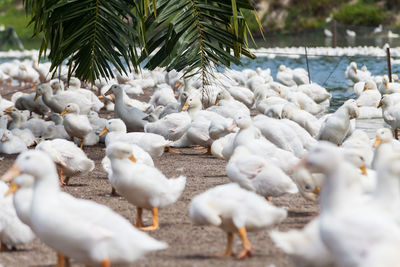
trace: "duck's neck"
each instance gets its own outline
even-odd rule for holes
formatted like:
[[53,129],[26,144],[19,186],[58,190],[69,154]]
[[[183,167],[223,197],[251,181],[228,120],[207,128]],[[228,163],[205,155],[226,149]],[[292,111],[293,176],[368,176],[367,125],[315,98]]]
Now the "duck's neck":
[[113,173],[114,174],[119,175],[117,174],[122,174],[122,176],[125,172],[124,171],[128,168],[132,166],[132,164],[136,164],[127,158],[123,159],[119,159],[113,158],[115,159],[110,159],[111,161],[111,165]]
[[346,163],[337,162],[333,162],[330,164],[335,164],[336,168],[331,168],[330,172],[326,174],[324,181],[323,188],[321,195],[321,215],[327,215],[332,214],[339,210],[342,205],[348,201],[351,194],[347,187],[349,176],[352,167]]
[[22,115],[20,114],[14,114],[12,117],[13,120],[12,121],[9,128],[12,129],[16,128],[20,128],[23,121]]
[[53,93],[51,89],[49,90],[47,90],[42,93],[42,99],[45,103],[50,102],[53,96]]
[[52,169],[47,172],[42,174],[42,178],[41,176],[40,179],[36,178],[34,184],[34,191],[32,199],[32,207],[35,203],[43,201],[42,200],[45,195],[47,199],[51,199],[54,196],[59,193],[60,189],[58,176],[56,170],[54,166],[50,168]]
[[202,110],[202,105],[195,105],[197,106],[190,107],[188,111],[188,112],[192,119],[195,117],[198,112]]
[[390,174],[385,170],[379,170],[377,180],[377,184],[373,196],[374,200],[383,206],[386,207],[394,205],[400,205],[400,185],[399,178],[394,176]]
[[111,143],[119,136],[123,134],[126,134],[126,130],[125,132],[123,131],[114,131],[107,133],[105,141],[107,147],[110,143]]
[[116,94],[115,95],[115,106],[119,106],[124,104],[123,100],[124,96],[124,92],[120,92]]

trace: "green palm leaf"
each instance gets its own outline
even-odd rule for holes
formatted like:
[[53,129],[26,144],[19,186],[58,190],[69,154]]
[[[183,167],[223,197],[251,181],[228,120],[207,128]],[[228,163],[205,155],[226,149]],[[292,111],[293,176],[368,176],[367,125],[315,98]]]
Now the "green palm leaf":
[[[67,59],[69,67],[69,76],[72,72],[80,79],[92,81],[100,77],[114,77],[113,66],[120,72],[126,72],[126,67],[130,72],[132,67],[137,68],[141,62],[146,61],[146,67],[150,69],[160,66],[178,70],[186,69],[186,76],[194,75],[200,73],[203,80],[203,85],[207,85],[212,64],[229,66],[232,62],[238,65],[240,55],[254,57],[247,48],[247,37],[249,31],[241,10],[254,10],[248,0],[133,0],[24,0],[24,4],[28,13],[32,14],[31,24],[33,24],[35,35],[41,34],[43,38],[39,57],[50,47],[50,52],[48,56],[52,63],[51,70],[55,72]],[[142,48],[141,58],[137,55],[136,48]]]
[[186,76],[201,74],[203,85],[209,84],[209,77],[212,73],[211,65],[224,65],[228,66],[232,63],[240,64],[240,54],[253,58],[255,56],[247,49],[247,35],[250,33],[241,12],[242,9],[254,10],[249,1],[241,0],[224,0],[220,1],[206,0],[160,0],[157,7],[158,13],[157,19],[154,15],[148,27],[152,29],[149,33],[146,44],[146,48],[143,52],[140,61],[147,61],[146,67],[150,69],[160,66],[165,66],[169,70],[173,69],[180,70],[185,69]]
[[49,47],[50,51],[48,56],[52,63],[51,70],[53,71],[67,59],[70,67],[70,73],[74,72],[76,76],[84,80],[93,81],[100,77],[114,77],[112,65],[120,72],[126,72],[126,66],[130,70],[138,65],[135,47],[140,43],[135,26],[137,20],[131,11],[136,6],[133,1],[125,0],[40,0],[24,0],[27,11],[33,14],[31,22],[34,26],[36,34],[43,33],[44,39],[40,51],[41,55]]

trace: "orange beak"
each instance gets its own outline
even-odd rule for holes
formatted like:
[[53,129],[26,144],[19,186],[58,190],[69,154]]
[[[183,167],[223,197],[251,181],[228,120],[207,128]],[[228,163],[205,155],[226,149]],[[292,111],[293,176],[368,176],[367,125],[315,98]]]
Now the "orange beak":
[[11,106],[9,107],[8,108],[4,110],[6,114],[10,114],[11,112],[12,107]]
[[60,115],[62,116],[66,114],[67,112],[67,110],[65,108]]
[[182,111],[186,111],[189,107],[189,104],[186,102],[184,106],[182,107]]
[[376,137],[375,143],[374,143],[373,147],[376,148],[381,144],[382,140],[381,141],[380,137]]
[[319,195],[320,193],[320,187],[318,186],[316,186],[313,192],[315,195]]
[[360,169],[363,175],[367,175],[367,170],[365,165],[361,167],[360,168]]
[[11,194],[15,193],[19,188],[19,187],[13,180],[10,185],[8,190],[4,196],[6,197]]
[[40,95],[37,91],[34,98],[34,102],[35,101],[39,98]]
[[100,132],[99,136],[103,136],[104,134],[108,133],[108,130],[105,126],[104,129]]
[[136,163],[136,159],[132,153],[129,157],[129,158],[132,162]]
[[15,164],[10,168],[9,168],[7,172],[1,177],[1,180],[5,182],[9,182],[13,180],[14,178],[22,173],[19,169],[17,165]]

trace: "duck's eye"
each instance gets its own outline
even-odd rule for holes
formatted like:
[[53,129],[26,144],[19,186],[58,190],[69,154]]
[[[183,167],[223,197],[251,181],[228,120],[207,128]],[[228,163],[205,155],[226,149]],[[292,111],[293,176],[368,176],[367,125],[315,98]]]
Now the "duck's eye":
[[30,158],[30,156],[26,156],[26,158],[24,159],[29,160]]
[[310,185],[306,184],[305,187],[306,190],[310,190],[311,189]]
[[191,101],[192,101],[192,99],[188,99]]

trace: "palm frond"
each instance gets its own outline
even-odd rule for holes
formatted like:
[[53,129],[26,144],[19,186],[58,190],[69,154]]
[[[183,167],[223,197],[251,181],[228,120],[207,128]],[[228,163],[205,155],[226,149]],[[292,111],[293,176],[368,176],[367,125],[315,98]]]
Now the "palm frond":
[[[48,56],[52,63],[51,70],[55,72],[67,59],[69,68],[69,76],[73,72],[80,79],[92,81],[100,77],[113,77],[113,66],[120,72],[126,72],[126,67],[130,70],[138,67],[141,62],[146,61],[146,67],[152,69],[159,66],[164,66],[170,69],[181,70],[185,68],[187,76],[194,75],[201,73],[204,85],[208,84],[208,77],[211,73],[212,64],[229,66],[231,63],[240,64],[239,55],[254,57],[247,47],[247,37],[249,29],[243,16],[241,10],[254,10],[248,0],[97,0],[24,0],[26,11],[32,15],[31,22],[33,26],[35,35],[42,34],[43,38],[39,57],[50,47],[50,52]],[[136,48],[142,48],[141,58],[137,55]]]
[[254,10],[248,0],[158,0],[158,16],[149,16],[148,26],[152,31],[146,31],[149,35],[146,44],[146,48],[142,53],[140,60],[147,61],[145,66],[150,69],[160,66],[165,66],[169,70],[173,69],[180,70],[185,69],[185,76],[201,74],[203,86],[209,84],[209,77],[212,73],[211,65],[218,65],[230,66],[231,63],[240,64],[240,54],[252,58],[256,57],[249,50],[247,46],[247,35],[251,33],[241,12],[244,9]]
[[35,34],[43,33],[43,41],[40,51],[40,55],[50,47],[50,52],[48,56],[52,63],[50,70],[54,71],[68,59],[70,73],[74,72],[76,76],[84,80],[93,81],[100,77],[113,77],[112,65],[120,72],[126,72],[126,66],[129,70],[138,65],[136,47],[140,42],[135,26],[137,19],[131,11],[135,6],[134,1],[123,0],[25,0],[24,4],[28,12],[32,14],[31,22],[34,26]]

